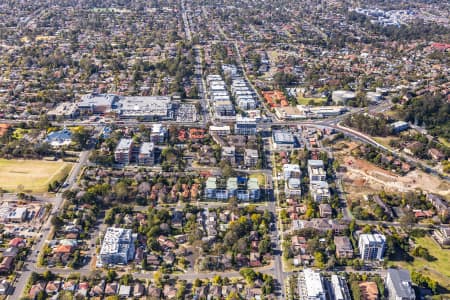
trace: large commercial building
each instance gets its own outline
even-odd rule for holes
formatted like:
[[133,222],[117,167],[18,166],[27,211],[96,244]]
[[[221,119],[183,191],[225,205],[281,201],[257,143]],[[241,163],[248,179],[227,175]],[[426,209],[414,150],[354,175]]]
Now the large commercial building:
[[388,300],[416,300],[415,293],[412,287],[410,274],[408,270],[402,269],[388,269],[386,281],[386,288],[388,292]]
[[126,229],[120,228],[108,227],[106,231],[100,252],[100,265],[109,265],[126,264],[134,258],[135,248],[134,243],[135,237],[132,233],[131,229]]
[[120,164],[127,165],[131,162],[132,158],[133,143],[132,139],[128,138],[122,138],[116,148],[114,153],[115,161]]
[[282,150],[284,151],[293,150],[295,146],[295,141],[293,136],[290,132],[282,130],[277,130],[273,131],[272,136],[273,148],[276,150]]
[[127,97],[124,97],[120,99],[118,107],[119,115],[124,118],[142,118],[149,119],[164,120],[173,119],[174,113],[172,101],[171,97],[165,96],[131,96]]
[[251,178],[231,177],[227,179],[214,177],[209,177],[206,182],[205,191],[204,195],[206,199],[213,200],[217,200],[226,201],[232,197],[236,197],[237,201],[254,201],[259,200],[261,195],[259,186],[256,178]]
[[109,94],[102,94],[93,93],[82,96],[81,101],[77,103],[79,109],[82,114],[104,114],[109,112],[113,109],[119,98],[117,95]]
[[386,237],[381,234],[361,234],[359,237],[359,241],[358,245],[361,257],[364,260],[380,260],[383,258],[386,247]]
[[348,101],[356,99],[356,93],[351,91],[339,90],[332,92],[332,99],[334,103],[339,105],[340,104],[346,105]]
[[122,118],[140,118],[156,120],[168,120],[174,118],[174,108],[171,97],[167,96],[119,96],[111,94],[101,94],[91,93],[93,94],[84,95],[77,104],[77,106],[81,114],[101,114],[114,113],[118,115]]
[[299,275],[298,280],[298,288],[299,300],[326,300],[326,295],[325,291],[322,277],[320,273],[308,268],[302,271]]

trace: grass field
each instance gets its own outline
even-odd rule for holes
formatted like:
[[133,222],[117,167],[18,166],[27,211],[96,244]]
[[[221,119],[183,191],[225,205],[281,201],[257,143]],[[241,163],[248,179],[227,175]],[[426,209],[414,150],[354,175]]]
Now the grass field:
[[258,180],[258,184],[261,186],[264,186],[266,182],[266,178],[264,174],[262,173],[253,173],[255,174],[250,174],[249,178],[256,178]]
[[414,262],[410,263],[403,262],[395,263],[395,264],[413,271],[413,270],[429,277],[437,281],[443,287],[450,291],[450,249],[441,249],[439,245],[429,236],[421,238],[416,238],[416,243],[421,246],[428,249],[431,255],[437,259],[434,261],[427,261],[424,259],[415,257]]
[[297,99],[297,103],[300,105],[310,105],[310,101],[311,101],[315,104],[313,105],[322,105],[326,103],[327,99],[325,98],[305,98],[301,96],[300,95]]
[[5,190],[13,192],[16,192],[20,190],[40,193],[42,192],[46,192],[48,188],[48,184],[56,180],[60,180],[66,176],[67,176],[71,169],[73,164],[65,162],[56,162],[36,160],[10,160],[0,159],[0,187]]

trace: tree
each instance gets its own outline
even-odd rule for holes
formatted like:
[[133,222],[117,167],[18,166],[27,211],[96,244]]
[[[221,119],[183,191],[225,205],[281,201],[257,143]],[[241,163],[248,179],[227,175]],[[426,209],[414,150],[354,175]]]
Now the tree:
[[325,266],[325,258],[322,252],[317,251],[317,252],[314,253],[314,262],[316,267],[323,269]]
[[121,201],[123,201],[127,198],[128,194],[128,190],[127,185],[124,181],[119,181],[114,187],[114,191],[117,199]]
[[162,282],[163,274],[161,269],[158,269],[158,270],[154,272],[153,277],[154,281],[157,286],[162,286]]
[[414,213],[408,209],[400,219],[399,221],[400,225],[405,232],[409,234],[412,230],[415,223],[416,223],[416,219]]
[[221,285],[222,283],[222,277],[219,275],[217,275],[213,277],[212,282],[215,285]]
[[106,280],[108,282],[113,282],[117,277],[117,273],[113,270],[109,270],[107,271]]

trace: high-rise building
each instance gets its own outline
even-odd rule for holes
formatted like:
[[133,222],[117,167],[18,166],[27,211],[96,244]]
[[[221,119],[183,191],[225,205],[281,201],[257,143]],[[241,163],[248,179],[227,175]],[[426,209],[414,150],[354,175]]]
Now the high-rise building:
[[358,244],[361,257],[364,260],[381,260],[384,254],[386,246],[386,237],[381,234],[361,234],[359,237],[359,242]]

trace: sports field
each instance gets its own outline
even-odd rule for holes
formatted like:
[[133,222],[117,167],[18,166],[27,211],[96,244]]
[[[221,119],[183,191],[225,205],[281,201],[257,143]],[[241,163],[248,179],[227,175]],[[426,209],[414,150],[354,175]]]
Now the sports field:
[[65,162],[58,162],[38,160],[10,160],[0,159],[0,188],[11,192],[24,191],[35,192],[39,193],[46,192],[48,188],[48,184],[56,180],[60,180],[67,176],[71,169],[73,164]]

